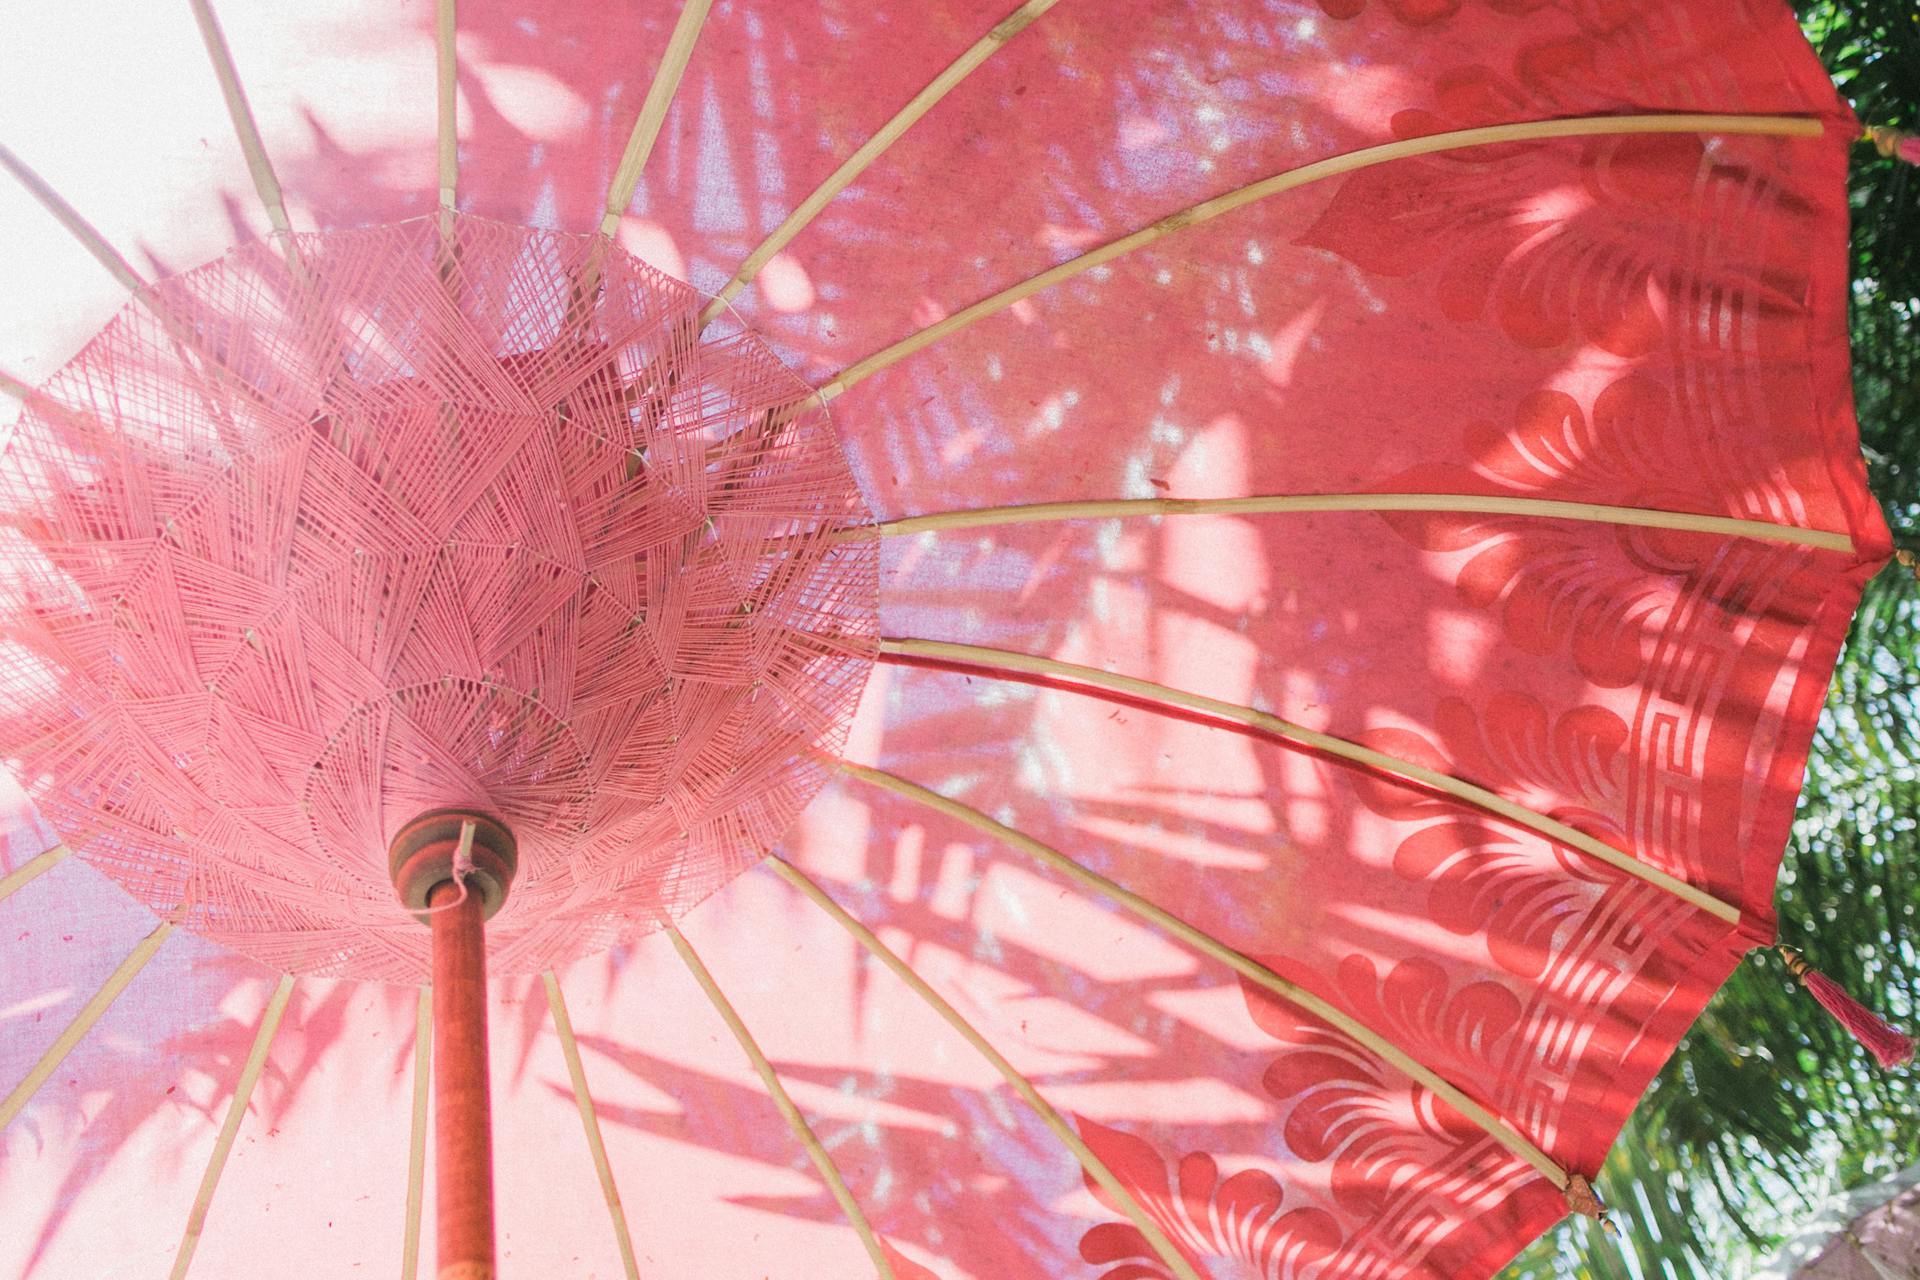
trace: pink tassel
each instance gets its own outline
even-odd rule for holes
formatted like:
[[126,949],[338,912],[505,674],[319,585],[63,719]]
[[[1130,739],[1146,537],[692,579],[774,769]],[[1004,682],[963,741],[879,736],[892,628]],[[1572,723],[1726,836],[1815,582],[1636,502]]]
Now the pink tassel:
[[1775,946],[1786,965],[1819,1004],[1869,1050],[1882,1067],[1890,1068],[1910,1062],[1915,1052],[1915,1041],[1891,1026],[1851,996],[1834,980],[1808,965],[1796,950],[1784,946]]
[[1920,134],[1909,133],[1886,126],[1874,126],[1866,130],[1864,140],[1872,142],[1879,154],[1884,157],[1898,159],[1920,167]]

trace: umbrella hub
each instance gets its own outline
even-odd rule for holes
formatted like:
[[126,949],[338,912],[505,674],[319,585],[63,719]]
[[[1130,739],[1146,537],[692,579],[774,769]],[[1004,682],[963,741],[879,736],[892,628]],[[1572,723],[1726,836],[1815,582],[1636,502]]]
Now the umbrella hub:
[[448,883],[459,885],[480,899],[483,920],[491,920],[504,903],[517,866],[517,847],[507,826],[483,813],[459,809],[445,809],[426,812],[404,826],[390,845],[390,868],[398,898],[424,922],[429,920],[428,905],[436,889]]
[[289,972],[417,983],[430,958],[414,914],[452,873],[446,806],[475,818],[470,874],[502,972],[554,969],[680,914],[760,859],[825,781],[875,654],[878,550],[864,502],[815,390],[711,300],[598,238],[516,227],[458,215],[255,244],[146,290],[32,400],[0,465],[0,493],[35,546],[13,557],[0,614],[30,665],[0,703],[0,732],[39,808],[85,858],[182,926]]

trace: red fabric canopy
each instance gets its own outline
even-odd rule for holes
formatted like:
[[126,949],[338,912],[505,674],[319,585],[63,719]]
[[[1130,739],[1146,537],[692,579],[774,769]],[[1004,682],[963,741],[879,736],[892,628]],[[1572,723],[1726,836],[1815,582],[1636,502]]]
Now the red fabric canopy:
[[[1779,0],[880,3],[851,8],[730,0],[705,15],[611,250],[590,240],[681,10],[460,4],[459,234],[526,278],[463,311],[499,396],[528,407],[472,456],[361,448],[429,431],[441,403],[431,270],[439,251],[431,6],[332,1],[219,15],[301,242],[289,261],[270,229],[191,21],[147,6],[21,17],[27,58],[0,90],[0,138],[150,279],[174,329],[128,295],[22,187],[0,191],[0,369],[43,389],[7,447],[1,749],[20,782],[6,868],[67,839],[77,852],[0,903],[0,1088],[25,1078],[161,911],[182,925],[0,1133],[0,1273],[148,1276],[172,1259],[278,971],[296,982],[192,1257],[193,1275],[390,1273],[405,1235],[420,926],[343,888],[221,826],[266,794],[290,816],[377,703],[406,734],[371,744],[334,824],[270,828],[362,889],[385,882],[384,839],[429,803],[473,802],[548,834],[495,924],[494,1121],[503,1276],[629,1275],[576,1114],[574,1074],[533,972],[557,963],[641,1275],[861,1275],[950,1279],[1485,1277],[1566,1212],[1655,1071],[1745,950],[1773,939],[1772,890],[1816,715],[1861,586],[1890,551],[1859,457],[1848,379],[1845,173],[1858,129]],[[383,512],[377,535],[431,559],[467,535],[421,512],[507,489],[566,580],[508,574],[442,610],[429,573],[327,595],[354,538],[312,561],[248,552],[232,526],[93,521],[91,503],[138,471],[154,516],[196,465],[268,510],[249,458],[283,454],[203,433],[273,363],[273,413],[312,464],[271,471],[299,514]],[[400,694],[446,678],[508,688],[523,711],[617,675],[674,687],[712,737],[668,761],[591,741],[562,764],[537,715],[447,719]],[[262,585],[309,590],[285,643],[411,656],[283,729],[223,681],[236,654],[292,680],[285,648],[232,635]],[[633,666],[587,588],[679,537],[653,581],[714,569],[644,627],[708,629]],[[709,966],[871,1226],[863,1240],[661,924],[664,911]],[[698,454],[748,423],[825,452],[727,487]],[[705,301],[791,214],[876,134],[885,145],[718,311]],[[727,650],[803,525],[831,609],[796,575],[787,611]],[[860,920],[973,1030],[971,1039],[806,894],[789,864]],[[255,371],[214,387],[214,410],[124,374],[128,360]],[[51,732],[153,747],[104,783],[97,752],[50,749]],[[136,542],[200,585],[202,613],[129,568]],[[959,59],[947,92],[892,142],[888,122]],[[808,703],[784,674],[831,659],[842,683]],[[738,544],[691,490],[762,513]],[[562,811],[588,775],[632,810]],[[578,344],[580,283],[601,284],[591,359]],[[802,715],[734,718],[756,686]],[[614,465],[657,437],[680,470]],[[684,769],[754,782],[718,800]],[[199,733],[222,782],[174,750]],[[681,418],[636,409],[670,380]],[[51,583],[91,629],[60,631]]]

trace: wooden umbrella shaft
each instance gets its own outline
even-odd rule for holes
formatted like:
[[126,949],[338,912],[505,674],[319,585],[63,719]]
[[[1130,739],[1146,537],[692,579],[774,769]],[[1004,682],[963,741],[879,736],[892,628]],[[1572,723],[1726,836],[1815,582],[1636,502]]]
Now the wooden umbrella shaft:
[[433,965],[433,1070],[435,1121],[438,1280],[493,1280],[495,1267],[486,1005],[485,913],[480,894],[469,891],[462,902],[460,887],[448,881],[428,892],[431,921]]
[[418,815],[395,835],[390,848],[391,872],[399,899],[430,926],[432,962],[432,1070],[436,1162],[437,1280],[494,1280],[495,1270],[490,1113],[486,1011],[485,923],[504,903],[517,866],[517,845],[505,824],[485,813],[464,809],[436,809]]

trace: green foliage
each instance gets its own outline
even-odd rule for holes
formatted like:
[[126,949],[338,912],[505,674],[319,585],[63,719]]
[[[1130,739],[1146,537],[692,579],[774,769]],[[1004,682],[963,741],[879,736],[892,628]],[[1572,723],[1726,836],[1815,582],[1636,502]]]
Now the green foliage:
[[[1884,1177],[1920,1159],[1920,1071],[1881,1071],[1766,955],[1741,967],[1695,1025],[1622,1132],[1600,1180],[1622,1232],[1610,1241],[1584,1221],[1569,1221],[1527,1251],[1504,1273],[1508,1280],[1552,1277],[1615,1280],[1741,1275],[1777,1244],[1828,1193]],[[1920,761],[1920,583],[1897,564],[1872,582],[1855,622],[1821,723],[1778,893],[1782,940],[1801,947],[1815,963],[1910,1028],[1920,1024]],[[1920,170],[1879,158],[1862,145],[1853,172],[1853,343],[1862,439],[1876,493],[1901,546],[1920,551],[1920,310]],[[1803,0],[1797,6],[1804,28],[1841,89],[1868,123],[1920,129],[1920,8],[1911,0]]]

